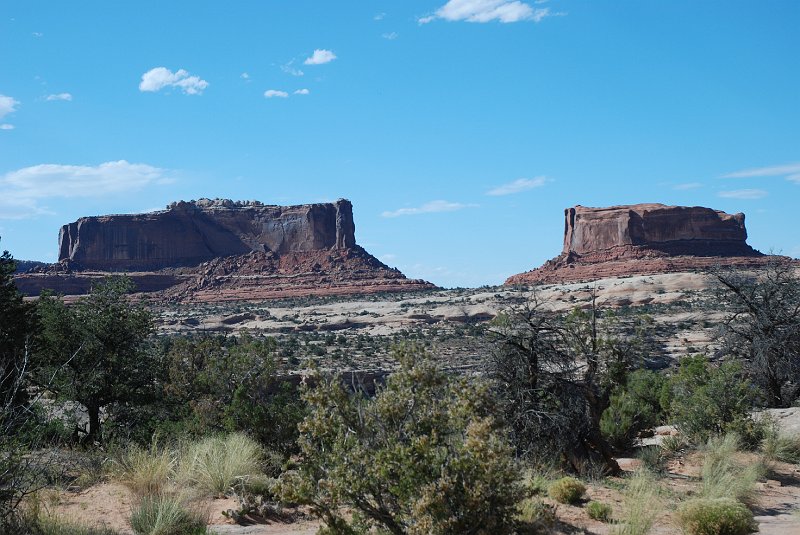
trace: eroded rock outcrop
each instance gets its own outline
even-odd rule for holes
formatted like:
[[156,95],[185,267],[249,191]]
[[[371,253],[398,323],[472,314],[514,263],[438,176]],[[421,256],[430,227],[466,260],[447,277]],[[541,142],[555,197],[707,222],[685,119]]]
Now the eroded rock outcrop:
[[351,248],[356,244],[351,202],[341,199],[333,203],[292,206],[268,206],[255,201],[241,202],[202,199],[195,202],[175,202],[164,211],[142,214],[85,217],[62,227],[59,236],[59,261],[68,261],[86,269],[95,269],[112,271],[154,269],[196,265],[214,258],[269,251],[277,254]]
[[590,208],[579,205],[565,210],[564,244],[562,253],[539,268],[509,278],[505,284],[541,284],[587,280],[626,275],[689,271],[725,265],[742,267],[763,265],[770,258],[748,246],[744,213],[731,214],[703,207],[668,206],[660,204],[638,204],[603,208]]
[[356,244],[351,201],[341,199],[335,202],[294,206],[273,206],[254,201],[240,202],[202,199],[198,201],[172,203],[163,211],[139,214],[86,217],[62,227],[59,236],[59,263],[38,268],[16,277],[17,286],[30,296],[46,288],[69,294],[87,293],[94,283],[113,272],[127,272],[142,292],[159,292],[166,299],[212,301],[244,299],[253,300],[293,296],[372,293],[431,289],[436,287],[425,281],[408,279],[396,269],[389,268]]

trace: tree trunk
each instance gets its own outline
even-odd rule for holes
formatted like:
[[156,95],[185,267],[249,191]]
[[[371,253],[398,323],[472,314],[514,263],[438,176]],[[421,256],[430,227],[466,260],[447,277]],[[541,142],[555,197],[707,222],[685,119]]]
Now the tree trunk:
[[100,428],[101,424],[100,419],[100,407],[96,405],[89,405],[87,408],[89,419],[89,430],[87,436],[85,437],[85,441],[90,443],[99,440],[100,436]]

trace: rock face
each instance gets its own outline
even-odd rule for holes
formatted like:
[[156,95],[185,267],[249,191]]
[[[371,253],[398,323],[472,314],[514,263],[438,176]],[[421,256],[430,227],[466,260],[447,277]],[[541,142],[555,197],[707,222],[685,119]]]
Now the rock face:
[[201,199],[200,201],[172,203],[165,211],[143,214],[85,217],[62,227],[59,236],[59,261],[68,261],[83,268],[110,271],[135,270],[151,270],[171,267],[196,265],[215,258],[256,252],[272,252],[278,254],[351,248],[356,244],[351,202],[343,199],[333,203],[292,206],[269,206],[256,202],[241,202]]
[[663,252],[674,255],[679,254],[702,256],[750,256],[758,254],[746,244],[745,216],[741,213],[731,215],[724,212],[702,207],[667,206],[660,204],[640,204],[603,208],[587,208],[579,205],[565,210],[565,227],[563,255],[573,253],[584,255],[623,246],[634,246]]
[[140,292],[158,292],[165,299],[192,301],[254,300],[298,296],[356,294],[433,289],[434,285],[425,281],[408,279],[396,269],[389,268],[356,244],[351,201],[341,199],[333,203],[292,206],[268,206],[255,201],[241,202],[202,199],[198,201],[173,203],[163,211],[141,214],[86,217],[62,227],[59,236],[59,263],[37,267],[15,277],[18,288],[28,295],[35,295],[45,288],[71,295],[87,293],[93,284],[112,272],[128,272]]
[[505,284],[541,284],[587,280],[626,275],[689,271],[722,265],[751,266],[763,265],[769,258],[746,244],[745,214],[731,214],[703,207],[668,206],[660,204],[639,204],[602,208],[576,206],[565,210],[564,246],[561,254],[537,269],[510,277]]

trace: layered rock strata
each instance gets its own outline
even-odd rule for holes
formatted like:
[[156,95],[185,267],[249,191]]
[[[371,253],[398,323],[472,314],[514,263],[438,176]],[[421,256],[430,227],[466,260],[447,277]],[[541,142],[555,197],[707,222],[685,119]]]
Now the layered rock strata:
[[34,269],[16,277],[17,285],[25,294],[34,295],[46,288],[69,294],[86,293],[96,281],[111,273],[126,272],[143,292],[160,292],[166,298],[208,301],[242,299],[261,299],[277,297],[421,290],[435,288],[429,282],[407,279],[402,273],[383,264],[356,244],[352,205],[348,200],[341,199],[335,202],[294,206],[269,206],[256,201],[240,202],[202,199],[198,201],[172,203],[166,210],[144,214],[85,217],[62,227],[59,236],[59,263]]
[[59,261],[68,261],[83,269],[122,270],[126,271],[196,265],[214,258],[269,251],[277,254],[348,248],[355,246],[355,229],[350,201],[341,199],[333,203],[292,206],[268,206],[255,201],[241,202],[202,199],[195,202],[179,202],[171,204],[167,210],[143,214],[84,217],[62,227],[59,234]]
[[660,204],[639,204],[603,208],[590,208],[579,205],[565,210],[564,245],[561,254],[537,269],[510,277],[505,283],[511,285],[560,283],[628,275],[689,271],[720,266],[760,266],[771,260],[745,243],[747,236],[744,213],[731,214],[703,207],[668,206]]

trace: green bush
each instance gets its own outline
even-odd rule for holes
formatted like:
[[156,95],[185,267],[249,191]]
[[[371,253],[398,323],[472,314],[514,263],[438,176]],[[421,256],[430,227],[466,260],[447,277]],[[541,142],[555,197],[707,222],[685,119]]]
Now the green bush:
[[564,477],[552,483],[548,489],[548,496],[559,503],[570,504],[574,504],[578,502],[586,491],[585,485],[575,478],[569,477]]
[[144,497],[131,514],[130,523],[136,535],[203,535],[207,533],[206,524],[206,519],[200,512],[189,510],[180,498],[163,494]]
[[646,370],[636,370],[629,375],[625,385],[617,388],[611,395],[608,408],[603,412],[600,423],[601,432],[611,445],[620,450],[626,449],[632,446],[633,440],[642,430],[658,425],[663,414],[661,403],[661,393],[667,381],[659,374]]
[[712,367],[704,355],[696,355],[681,359],[679,371],[670,379],[670,410],[672,419],[685,436],[697,443],[704,443],[711,437],[731,432],[737,432],[747,445],[755,446],[760,440],[761,429],[752,419],[749,414],[754,402],[755,392],[754,387],[744,375],[739,364],[732,362],[724,363],[717,367]]
[[587,515],[591,518],[603,522],[607,522],[611,521],[612,509],[611,505],[596,501],[590,501],[586,506]]
[[678,523],[687,535],[745,535],[757,530],[757,526],[754,521],[752,512],[743,504],[731,498],[719,498],[715,499],[699,498],[688,501],[678,508]]
[[[492,403],[488,387],[474,379],[451,377],[441,371],[427,354],[415,347],[401,347],[394,351],[400,365],[373,397],[350,392],[340,379],[326,380],[318,376],[310,383],[318,385],[304,393],[310,412],[301,425],[299,443],[303,460],[298,470],[283,473],[278,487],[285,502],[311,505],[311,512],[321,518],[329,533],[405,532],[433,534],[487,532],[501,535],[513,532],[517,501],[521,494],[519,469],[504,435],[491,415]],[[348,508],[353,514],[342,515]]]

